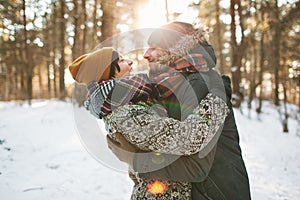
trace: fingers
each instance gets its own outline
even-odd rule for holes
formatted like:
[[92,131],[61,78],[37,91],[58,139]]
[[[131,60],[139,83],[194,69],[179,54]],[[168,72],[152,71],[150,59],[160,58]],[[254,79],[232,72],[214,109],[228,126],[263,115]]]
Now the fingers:
[[115,139],[113,139],[108,136],[107,137],[107,141],[109,149],[111,149],[113,151],[119,151],[134,152],[138,152],[139,150],[138,148],[126,140],[124,136],[120,133],[115,133],[114,138]]
[[111,151],[112,149],[112,147],[113,143],[110,137],[106,136],[107,144],[108,147]]
[[119,147],[120,145],[120,143],[116,141],[107,135],[106,138],[108,146],[108,147],[111,151],[114,147],[115,149],[115,146]]
[[115,137],[118,143],[120,143],[121,146],[128,145],[130,144],[121,133],[115,133]]
[[129,152],[138,152],[138,148],[137,148],[132,144],[126,140],[124,136],[120,133],[115,133],[115,137],[118,143],[119,143],[118,146],[118,147],[122,148],[122,150]]

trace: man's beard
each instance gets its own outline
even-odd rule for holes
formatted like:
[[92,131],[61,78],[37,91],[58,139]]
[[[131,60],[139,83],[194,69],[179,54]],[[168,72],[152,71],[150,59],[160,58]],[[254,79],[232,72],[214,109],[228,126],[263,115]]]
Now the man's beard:
[[151,62],[153,63],[149,63],[149,77],[152,78],[153,78],[167,71],[169,67],[166,65],[156,62]]

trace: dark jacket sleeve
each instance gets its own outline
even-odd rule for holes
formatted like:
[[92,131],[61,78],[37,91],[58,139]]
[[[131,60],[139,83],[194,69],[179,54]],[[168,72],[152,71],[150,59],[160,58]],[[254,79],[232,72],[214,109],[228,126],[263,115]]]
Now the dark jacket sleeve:
[[202,182],[207,177],[212,165],[216,148],[214,147],[212,151],[210,151],[208,155],[203,158],[199,158],[199,153],[188,156],[178,156],[163,154],[158,155],[154,153],[152,154],[146,153],[147,155],[140,154],[136,154],[134,161],[134,170],[139,172],[139,177],[141,178],[162,179],[175,181]]

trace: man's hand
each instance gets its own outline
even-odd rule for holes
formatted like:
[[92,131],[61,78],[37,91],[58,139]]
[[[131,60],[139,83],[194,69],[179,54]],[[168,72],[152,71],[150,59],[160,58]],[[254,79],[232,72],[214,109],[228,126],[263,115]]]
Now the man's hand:
[[140,150],[126,140],[120,133],[116,133],[115,135],[116,141],[112,139],[108,136],[107,137],[106,136],[109,149],[114,153],[119,160],[126,163],[132,167],[133,167],[133,157],[135,153],[139,151]]

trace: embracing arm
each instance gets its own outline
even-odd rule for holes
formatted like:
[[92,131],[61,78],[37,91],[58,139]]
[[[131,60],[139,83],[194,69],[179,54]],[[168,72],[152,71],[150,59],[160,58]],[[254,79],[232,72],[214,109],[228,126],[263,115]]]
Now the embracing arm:
[[190,155],[199,152],[208,145],[218,130],[223,124],[228,111],[228,108],[225,101],[215,95],[208,93],[208,94],[193,111],[185,120],[181,121],[172,118],[164,117],[160,117],[154,110],[147,106],[141,104],[139,105],[126,105],[115,110],[110,116],[105,119],[106,123],[106,127],[110,133],[114,133],[119,132],[131,143],[135,145],[140,149],[146,151],[151,151],[176,155]]

